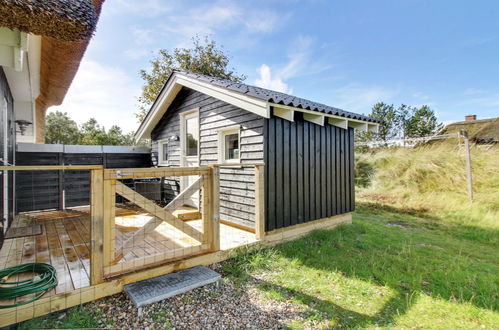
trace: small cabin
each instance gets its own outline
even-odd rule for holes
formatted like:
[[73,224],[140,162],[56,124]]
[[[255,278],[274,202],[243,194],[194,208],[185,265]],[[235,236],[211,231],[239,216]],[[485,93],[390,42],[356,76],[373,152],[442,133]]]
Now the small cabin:
[[[152,143],[152,156],[154,165],[158,167],[192,167],[222,164],[220,171],[220,222],[251,231],[255,231],[255,194],[254,169],[246,164],[264,163],[265,227],[266,232],[352,212],[355,207],[354,182],[354,130],[377,132],[380,122],[374,119],[275,91],[213,77],[181,71],[173,71],[136,133],[136,139],[150,139]],[[166,203],[188,186],[191,176],[166,180],[162,184],[162,198]],[[189,206],[199,208],[199,195],[194,195],[185,203]]]

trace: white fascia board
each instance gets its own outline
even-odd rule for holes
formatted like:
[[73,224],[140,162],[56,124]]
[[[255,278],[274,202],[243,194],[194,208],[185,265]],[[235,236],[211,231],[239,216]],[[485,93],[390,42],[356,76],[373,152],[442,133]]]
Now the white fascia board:
[[293,122],[294,120],[294,110],[283,108],[277,107],[273,107],[273,115],[287,120]]
[[180,90],[182,86],[176,82],[176,77],[174,77],[168,84],[163,91],[159,96],[156,103],[153,104],[153,107],[139,127],[135,135],[135,139],[138,141],[144,139],[150,139],[150,135],[153,129],[160,120]]
[[336,126],[343,129],[347,129],[348,127],[348,120],[344,119],[334,118],[329,117],[328,120],[329,124]]
[[304,120],[317,124],[321,126],[324,126],[325,122],[325,118],[323,115],[317,114],[304,113],[303,116]]
[[177,79],[178,83],[184,86],[198,91],[208,95],[256,114],[265,118],[270,118],[270,114],[268,102],[240,93],[194,79],[180,73],[181,74],[177,74]]
[[268,102],[243,94],[204,82],[198,80],[176,72],[168,84],[160,95],[144,122],[140,126],[135,135],[135,140],[149,139],[153,129],[165,113],[177,94],[180,90],[182,86],[195,90],[243,109],[256,114],[265,118],[270,118],[270,107]]

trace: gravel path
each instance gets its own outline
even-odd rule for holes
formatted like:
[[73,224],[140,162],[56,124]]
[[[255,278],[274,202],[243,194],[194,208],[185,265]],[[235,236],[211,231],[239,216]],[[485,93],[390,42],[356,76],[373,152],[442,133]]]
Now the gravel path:
[[255,287],[256,281],[250,281],[242,285],[235,284],[233,280],[223,279],[219,285],[211,284],[184,294],[180,295],[143,307],[142,315],[138,315],[137,310],[125,294],[119,294],[85,305],[89,309],[94,310],[98,315],[103,314],[98,323],[103,327],[127,329],[162,329],[166,328],[181,329],[280,329],[290,322],[303,320],[305,312],[289,302],[273,301],[263,297],[262,293]]

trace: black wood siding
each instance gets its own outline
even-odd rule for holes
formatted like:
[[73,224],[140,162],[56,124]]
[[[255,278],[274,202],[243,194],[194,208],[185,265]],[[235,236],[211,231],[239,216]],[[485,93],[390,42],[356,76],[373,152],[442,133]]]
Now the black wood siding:
[[[90,204],[90,170],[67,170],[65,171],[16,171],[16,211],[21,212],[62,208],[63,204],[62,198],[65,197],[65,207],[72,207]],[[106,168],[133,168],[150,167],[151,163],[150,153],[69,153],[47,152],[16,152],[16,165],[102,165]]]
[[273,115],[266,123],[265,173],[266,181],[265,189],[266,207],[266,230],[268,231],[353,211],[354,207],[354,187],[353,128],[346,130],[330,125],[321,126],[303,120],[302,114],[296,113],[294,123]]

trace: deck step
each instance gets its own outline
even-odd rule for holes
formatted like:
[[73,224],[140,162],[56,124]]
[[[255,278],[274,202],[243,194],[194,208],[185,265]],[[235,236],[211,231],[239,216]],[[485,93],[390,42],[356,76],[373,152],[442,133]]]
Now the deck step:
[[191,268],[145,280],[125,285],[124,290],[137,308],[186,292],[205,285],[219,281],[222,276],[205,266],[196,266]]

